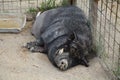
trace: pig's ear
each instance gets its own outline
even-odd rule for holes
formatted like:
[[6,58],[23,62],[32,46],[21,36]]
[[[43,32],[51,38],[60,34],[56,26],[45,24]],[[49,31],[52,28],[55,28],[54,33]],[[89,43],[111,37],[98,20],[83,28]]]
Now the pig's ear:
[[75,37],[74,32],[73,34],[72,32],[69,36],[69,39],[67,40],[72,41],[76,38]]
[[74,32],[69,35],[69,40],[68,38],[69,41],[78,40],[77,34]]
[[59,50],[59,54],[62,54],[64,52],[64,48],[63,48]]

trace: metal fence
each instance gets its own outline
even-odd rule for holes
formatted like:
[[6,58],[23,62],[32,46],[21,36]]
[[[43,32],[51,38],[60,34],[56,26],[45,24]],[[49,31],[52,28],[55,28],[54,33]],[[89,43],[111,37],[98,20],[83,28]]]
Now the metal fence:
[[[46,0],[0,0],[0,12],[7,13],[14,13],[12,12],[16,13],[20,13],[18,12],[25,13],[27,11],[29,10],[27,9],[33,8],[40,7],[40,4],[44,1],[48,1]],[[63,0],[56,0],[56,3],[58,3]],[[69,0],[71,1],[73,0]]]
[[[76,5],[83,9],[83,10],[90,21],[91,24],[93,28],[92,30],[94,39],[94,42],[96,46],[96,48],[98,52],[99,59],[107,73],[111,76],[112,80],[118,80],[116,79],[120,78],[120,0],[73,0],[76,1]],[[35,7],[39,6],[42,1],[45,1],[43,0],[0,0],[0,13],[7,12],[20,12],[24,13],[25,12],[31,7]]]
[[94,42],[95,43],[98,54],[100,61],[102,64],[102,65],[111,78],[113,80],[118,80],[116,79],[120,80],[120,0],[78,0],[77,3],[78,6],[83,9],[85,13],[90,21],[93,28],[93,32]]
[[7,13],[14,13],[12,12],[16,13],[20,13],[19,12],[25,13],[28,9],[32,7],[33,8],[35,8],[40,5],[41,2],[45,0],[0,0],[0,12]]

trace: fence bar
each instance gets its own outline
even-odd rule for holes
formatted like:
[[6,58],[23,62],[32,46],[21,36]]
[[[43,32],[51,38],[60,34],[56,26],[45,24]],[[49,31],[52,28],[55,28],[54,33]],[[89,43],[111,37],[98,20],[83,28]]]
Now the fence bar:
[[111,37],[111,33],[110,29],[111,31],[111,26],[110,26],[112,22],[112,14],[113,10],[112,12],[113,6],[112,8],[113,4],[113,0],[112,0],[111,5],[110,16],[109,15],[110,19],[109,27],[108,40],[108,44],[109,42],[108,47],[108,53],[110,53],[109,49],[111,49],[109,47],[111,38],[110,35]]
[[69,0],[69,1],[71,5],[75,5],[77,0]]
[[99,39],[99,43],[101,41],[101,37],[102,33],[101,33],[102,21],[103,16],[102,18],[103,9],[102,11],[103,7],[103,0],[101,0],[101,7],[100,20],[100,29],[99,27],[100,32]]
[[89,21],[91,22],[92,26],[93,30],[92,28],[93,35],[93,39],[95,42],[96,31],[97,23],[97,19],[98,15],[97,14],[98,4],[98,0],[89,0]]
[[113,49],[113,62],[114,60],[115,51],[116,41],[115,43],[116,37],[116,30],[117,20],[118,16],[117,18],[118,12],[118,0],[117,2],[117,6],[116,10],[115,21],[114,32],[114,36]]
[[118,70],[117,70],[119,75],[118,76],[118,80],[120,80],[120,43],[119,45],[119,51],[118,62]]

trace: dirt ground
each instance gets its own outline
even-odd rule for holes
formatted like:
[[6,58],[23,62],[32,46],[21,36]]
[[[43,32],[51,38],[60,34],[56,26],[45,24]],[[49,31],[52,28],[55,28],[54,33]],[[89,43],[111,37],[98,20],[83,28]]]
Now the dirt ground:
[[87,68],[83,66],[79,65],[66,71],[60,71],[53,66],[49,61],[46,55],[38,53],[32,53],[27,50],[21,47],[24,45],[24,44],[30,41],[33,41],[34,39],[34,37],[30,35],[31,22],[27,23],[25,29],[23,29],[23,31],[17,34],[13,34],[9,33],[6,34],[0,33],[0,80],[109,80],[105,72],[100,65],[97,58],[92,59],[90,62],[90,67]]

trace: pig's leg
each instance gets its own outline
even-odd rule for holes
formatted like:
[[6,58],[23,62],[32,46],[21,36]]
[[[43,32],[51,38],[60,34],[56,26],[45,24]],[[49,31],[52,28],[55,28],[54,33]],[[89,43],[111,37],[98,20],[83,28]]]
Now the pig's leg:
[[41,38],[37,40],[32,42],[27,43],[25,47],[31,51],[32,52],[41,52],[41,53],[45,52],[43,40],[42,42],[42,38]]
[[44,48],[39,46],[33,46],[35,47],[31,47],[29,50],[32,52],[36,52],[45,53],[46,52]]

